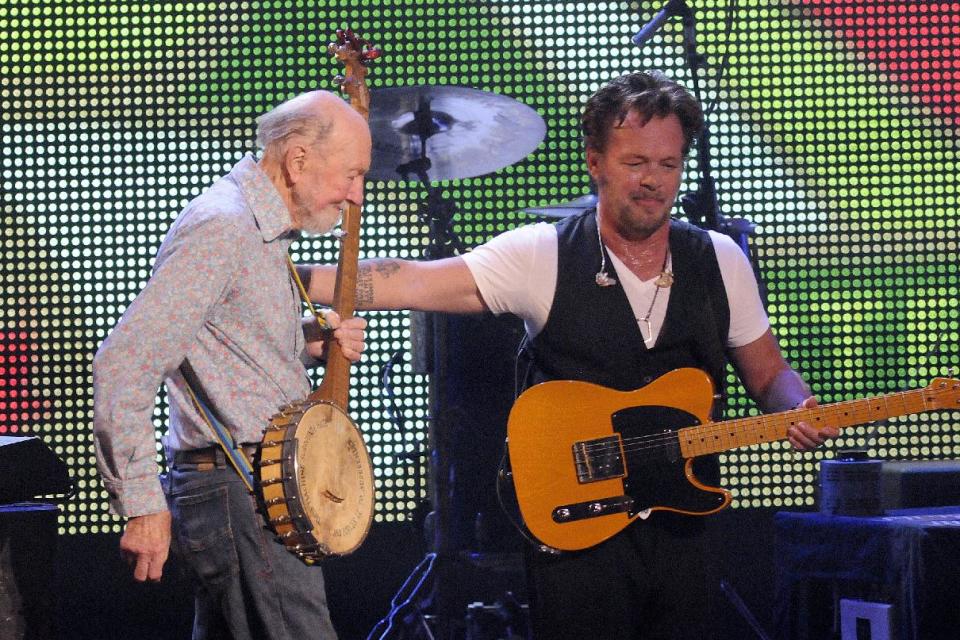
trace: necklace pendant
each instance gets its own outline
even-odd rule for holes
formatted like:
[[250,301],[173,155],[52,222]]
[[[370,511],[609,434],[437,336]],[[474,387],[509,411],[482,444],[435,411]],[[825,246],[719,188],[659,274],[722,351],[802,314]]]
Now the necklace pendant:
[[671,287],[674,281],[673,273],[667,270],[663,270],[654,282],[655,285],[659,288],[667,288]]
[[640,320],[646,328],[645,337],[642,328],[641,330],[641,334],[644,339],[644,343],[649,346],[654,340],[652,328],[652,323],[650,322],[649,317],[641,319]]

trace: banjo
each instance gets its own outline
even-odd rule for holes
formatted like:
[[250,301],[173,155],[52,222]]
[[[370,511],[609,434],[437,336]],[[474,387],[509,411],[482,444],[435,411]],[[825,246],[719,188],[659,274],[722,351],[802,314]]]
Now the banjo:
[[[271,528],[288,550],[309,564],[328,556],[345,555],[355,550],[366,538],[373,518],[374,488],[372,465],[362,435],[346,411],[349,393],[350,363],[334,340],[328,344],[326,371],[321,385],[305,399],[283,407],[270,419],[253,462],[258,498]],[[329,50],[346,68],[346,76],[338,76],[336,81],[349,97],[351,106],[366,119],[369,113],[369,91],[365,84],[368,63],[381,55],[378,50],[349,30],[337,29],[337,42],[329,45]],[[343,215],[341,243],[333,306],[342,318],[352,317],[355,308],[355,295],[359,253],[360,207],[350,202]]]

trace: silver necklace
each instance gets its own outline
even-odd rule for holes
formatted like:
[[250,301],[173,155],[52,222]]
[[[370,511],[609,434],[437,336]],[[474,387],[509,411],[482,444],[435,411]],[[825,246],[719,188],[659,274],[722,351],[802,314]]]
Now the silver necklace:
[[[674,283],[674,276],[670,268],[671,253],[668,245],[660,273],[654,282],[655,292],[645,316],[637,319],[646,329],[645,344],[650,345],[654,340],[650,318],[658,297],[660,289],[669,288]],[[598,237],[598,243],[601,255],[601,264],[600,269],[595,276],[595,281],[598,286],[603,287],[613,286],[617,284],[617,280],[609,276],[606,270],[606,259],[602,237],[600,231],[599,211],[597,211],[596,218]],[[643,336],[643,330],[641,326],[641,333]]]
[[[655,292],[645,316],[639,320],[646,328],[646,337],[644,337],[645,344],[649,345],[654,342],[654,337],[650,320],[651,315],[657,300],[660,290],[672,286],[674,279],[673,273],[668,268],[670,260],[669,246],[665,254],[663,264],[661,268],[661,272],[654,282],[655,288]],[[643,336],[643,330],[641,326],[641,333]]]

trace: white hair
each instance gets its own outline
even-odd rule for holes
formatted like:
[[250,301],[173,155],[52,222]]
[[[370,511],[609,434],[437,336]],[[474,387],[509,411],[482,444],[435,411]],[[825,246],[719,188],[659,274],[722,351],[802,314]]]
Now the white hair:
[[316,100],[319,94],[328,93],[323,91],[311,91],[294,97],[284,102],[257,118],[256,143],[259,148],[265,150],[273,146],[281,144],[293,135],[301,135],[312,139],[311,144],[320,145],[333,128],[333,118],[317,107]]

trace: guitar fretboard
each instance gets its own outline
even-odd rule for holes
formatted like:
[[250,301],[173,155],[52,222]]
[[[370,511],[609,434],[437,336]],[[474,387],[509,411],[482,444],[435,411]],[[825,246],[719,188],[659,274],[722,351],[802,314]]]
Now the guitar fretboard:
[[938,390],[929,388],[895,393],[872,398],[840,402],[809,409],[801,409],[778,413],[705,424],[681,429],[678,433],[682,455],[687,458],[720,452],[741,447],[785,439],[789,428],[803,421],[819,429],[827,427],[841,428],[864,424],[892,417],[924,412],[944,407],[937,400]]

